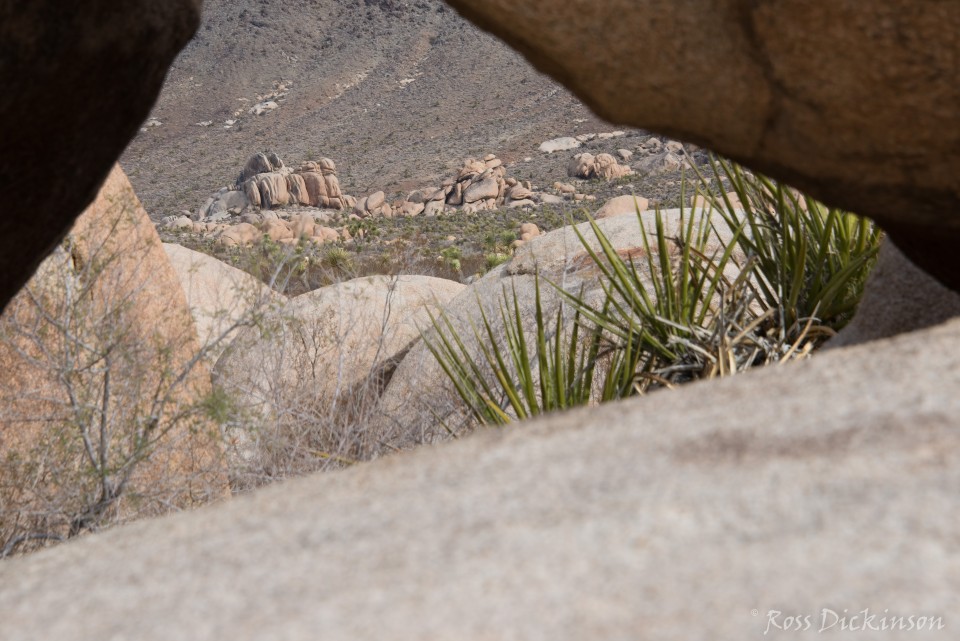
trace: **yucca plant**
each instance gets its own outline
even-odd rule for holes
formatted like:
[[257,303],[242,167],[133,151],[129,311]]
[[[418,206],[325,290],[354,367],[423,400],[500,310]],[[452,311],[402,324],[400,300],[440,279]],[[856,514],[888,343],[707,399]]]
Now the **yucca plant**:
[[[737,236],[737,243],[744,253],[755,258],[758,288],[767,306],[779,309],[784,330],[795,334],[812,318],[817,325],[834,331],[841,329],[851,319],[862,294],[866,278],[876,258],[883,233],[867,219],[830,207],[762,175],[750,174],[737,164],[723,159],[711,158],[711,167],[718,183],[724,178],[728,180],[743,209],[742,216],[726,194],[718,196],[704,190],[715,211],[731,226],[739,220],[746,220],[746,232]],[[701,185],[707,184],[700,174]]]
[[[430,315],[435,334],[424,334],[425,344],[440,364],[474,419],[485,424],[501,425],[545,413],[587,404],[592,399],[600,401],[613,400],[628,395],[635,383],[636,373],[644,368],[641,359],[648,357],[629,343],[622,347],[601,329],[586,322],[579,310],[574,311],[571,319],[562,303],[552,315],[545,312],[540,287],[540,278],[535,278],[534,334],[528,337],[521,315],[521,310],[515,286],[509,294],[505,288],[498,308],[503,329],[502,336],[478,300],[482,327],[471,326],[479,357],[466,344],[446,314]],[[596,375],[599,362],[605,363],[603,376]]]
[[752,367],[805,356],[847,322],[854,311],[880,243],[880,232],[868,221],[842,211],[830,209],[765,177],[752,175],[731,162],[711,160],[717,185],[728,179],[742,206],[723,195],[713,195],[709,182],[698,172],[698,190],[708,198],[708,211],[681,210],[677,235],[669,238],[660,211],[654,212],[655,234],[647,233],[642,212],[637,211],[644,251],[641,265],[621,255],[592,218],[587,217],[597,248],[574,226],[575,233],[600,273],[601,300],[597,304],[552,283],[562,301],[556,316],[543,311],[538,275],[533,337],[525,335],[515,289],[511,303],[505,290],[500,310],[504,336],[500,336],[481,307],[482,328],[472,327],[479,353],[469,350],[445,315],[434,319],[435,337],[426,341],[476,421],[498,425],[557,409],[615,399],[696,379],[730,375]]

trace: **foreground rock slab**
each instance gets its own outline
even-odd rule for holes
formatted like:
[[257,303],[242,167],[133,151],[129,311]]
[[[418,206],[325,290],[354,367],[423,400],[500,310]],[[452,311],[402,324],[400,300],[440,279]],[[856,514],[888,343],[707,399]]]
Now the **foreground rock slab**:
[[669,0],[611,0],[593,3],[546,0],[449,0],[463,15],[507,41],[539,68],[565,84],[606,120],[653,130],[702,145],[784,180],[826,202],[878,220],[912,261],[956,290],[960,289],[960,263],[953,248],[960,244],[960,193],[956,177],[960,169],[960,129],[956,125],[960,111],[956,34],[960,29],[960,4],[931,0],[842,0],[837,2],[716,0],[679,3]]
[[[18,195],[8,198],[0,222],[0,310],[73,224],[74,220],[93,199],[115,161],[146,117],[161,87],[169,64],[199,25],[201,0],[173,0],[157,3],[150,0],[104,1],[95,4],[58,2],[54,0],[0,3],[0,37],[5,52],[0,57],[0,81],[5,93],[0,102],[0,134],[5,152],[0,159],[0,192]],[[23,185],[45,186],[23,190]],[[61,177],[51,180],[51,170]]]
[[[119,529],[0,565],[0,613],[5,639],[277,639],[434,639],[605,639],[721,640],[762,639],[771,611],[813,616],[814,628],[790,638],[841,638],[850,632],[816,633],[822,610],[942,617],[947,628],[923,633],[923,639],[953,639],[960,602],[960,552],[955,541],[960,522],[960,440],[955,418],[960,412],[960,321],[930,330],[829,353],[804,362],[546,419],[505,431],[479,433],[462,441],[407,453],[338,473],[285,483],[223,505]],[[890,631],[860,637],[904,639],[911,633]],[[877,371],[896,371],[898,376],[872,376]]]

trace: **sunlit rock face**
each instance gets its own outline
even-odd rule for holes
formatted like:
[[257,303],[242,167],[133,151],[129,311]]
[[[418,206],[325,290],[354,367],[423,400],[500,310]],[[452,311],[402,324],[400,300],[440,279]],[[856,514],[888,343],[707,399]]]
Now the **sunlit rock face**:
[[882,0],[868,3],[852,0],[824,3],[789,0],[772,3],[724,0],[677,3],[671,0],[611,0],[594,3],[546,0],[449,0],[464,15],[520,50],[533,64],[565,84],[602,116],[612,121],[667,133],[708,147],[801,188],[824,201],[877,219],[911,260],[954,289],[960,288],[960,262],[954,249],[960,241],[960,127],[960,84],[949,80],[958,77],[956,34],[960,28],[960,5],[933,0]]

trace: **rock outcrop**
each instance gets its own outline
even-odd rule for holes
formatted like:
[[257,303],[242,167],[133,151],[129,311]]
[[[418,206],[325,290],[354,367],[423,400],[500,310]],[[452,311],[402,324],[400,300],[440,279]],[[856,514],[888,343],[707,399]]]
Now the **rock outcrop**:
[[594,218],[598,220],[624,215],[635,215],[639,212],[643,212],[647,210],[649,205],[648,199],[633,195],[625,195],[612,198],[605,203],[595,214]]
[[386,201],[386,197],[384,191],[377,191],[366,197],[360,198],[354,206],[353,213],[362,218],[380,216],[391,217],[394,211]]
[[830,349],[877,340],[938,325],[960,315],[960,294],[947,288],[911,263],[890,240],[886,239],[880,250],[876,265],[871,273],[855,316],[850,323],[828,342],[826,347]]
[[[76,217],[92,201],[117,158],[146,118],[163,83],[169,64],[198,28],[201,0],[173,0],[159,4],[148,0],[99,3],[96,10],[83,4],[38,0],[27,3],[6,3],[0,7],[0,37],[4,52],[0,59],[0,79],[6,98],[0,101],[0,135],[6,149],[0,161],[0,189],[7,194],[19,194],[6,202],[0,225],[0,311],[73,224]],[[23,185],[46,185],[41,189],[23,189]],[[62,178],[51,180],[51,167]]]
[[[203,223],[235,223],[240,220],[260,225],[243,218],[251,212],[302,207],[344,210],[359,218],[405,216],[435,216],[454,209],[472,213],[506,207],[534,207],[550,199],[552,195],[536,193],[529,181],[522,183],[508,176],[502,161],[493,154],[486,155],[483,160],[468,158],[457,175],[445,181],[440,188],[428,187],[411,191],[407,196],[390,202],[384,191],[378,190],[358,199],[342,193],[334,162],[328,158],[303,163],[296,172],[285,166],[276,154],[260,153],[251,157],[233,188],[225,187],[210,197],[192,217],[167,217],[163,223],[169,229],[207,233],[211,228],[190,224],[193,220]],[[594,175],[605,177],[619,177],[630,169],[619,165],[607,154],[600,155],[610,159],[610,163],[599,157]]]
[[532,207],[541,204],[545,195],[535,192],[529,181],[521,182],[515,178],[508,176],[503,161],[493,154],[488,154],[481,160],[467,158],[455,178],[447,179],[439,189],[421,190],[413,193],[394,210],[395,214],[415,215],[408,212],[421,210],[416,205],[422,201],[424,215],[431,216],[444,212],[445,207],[457,208],[466,213],[493,210],[503,207]]
[[352,206],[352,198],[342,193],[337,175],[335,162],[328,158],[323,158],[316,162],[307,162],[302,165],[297,173],[301,176],[306,186],[309,201],[305,204],[315,207],[339,210]]
[[208,370],[203,363],[191,363],[199,350],[197,335],[182,289],[153,226],[122,171],[116,166],[94,203],[79,217],[64,246],[48,259],[24,292],[15,297],[0,320],[0,368],[4,373],[0,402],[0,461],[0,550],[23,528],[25,548],[35,543],[30,534],[67,537],[98,527],[101,519],[122,520],[202,503],[227,492],[216,435],[198,405],[211,390]]
[[279,172],[286,166],[276,153],[270,152],[262,152],[251,156],[238,178],[236,184],[239,186],[259,174]]
[[960,189],[955,178],[960,172],[960,130],[956,127],[960,84],[946,80],[957,75],[955,32],[960,31],[960,5],[933,0],[813,3],[796,0],[771,4],[727,0],[679,5],[671,0],[618,0],[589,4],[543,0],[450,0],[461,13],[516,47],[538,68],[563,82],[606,120],[669,134],[707,147],[790,184],[824,202],[877,220],[913,262],[956,290],[960,288]]
[[[234,190],[224,187],[206,201],[197,212],[196,221],[217,222],[242,215],[252,203],[245,190]],[[256,195],[256,207],[261,202],[259,190]]]
[[320,243],[348,238],[349,234],[344,227],[338,232],[322,225],[332,221],[332,212],[320,210],[342,210],[356,205],[354,198],[342,193],[334,162],[328,158],[305,162],[294,173],[275,153],[258,153],[251,157],[232,188],[224,187],[214,194],[193,215],[189,212],[179,216],[166,216],[159,225],[167,230],[213,236],[221,245],[230,247],[247,246],[255,243],[265,236],[279,242],[297,242],[302,239]]
[[619,164],[616,158],[610,154],[602,153],[595,156],[589,153],[582,153],[575,156],[568,165],[568,176],[583,179],[591,179],[595,178],[609,181],[634,174],[633,170],[628,166]]
[[483,160],[467,159],[454,180],[447,181],[441,188],[445,194],[446,203],[451,206],[460,207],[467,213],[494,209],[503,204],[506,190],[506,173],[501,160],[489,153]]
[[351,199],[342,193],[337,175],[335,162],[328,158],[302,163],[296,171],[290,170],[275,153],[258,153],[250,158],[237,180],[235,190],[223,188],[202,207],[199,213],[199,221],[224,211],[240,213],[249,205],[257,209],[268,210],[290,206],[305,206],[338,210],[351,206]]
[[[216,242],[225,247],[245,247],[255,244],[265,238],[285,244],[295,245],[303,240],[317,244],[351,240],[350,233],[346,227],[337,230],[322,224],[310,212],[292,215],[289,219],[269,218],[253,223],[242,222],[219,229],[207,230],[217,234]],[[200,231],[194,226],[190,231]]]
[[284,173],[276,172],[259,174],[251,179],[259,192],[260,209],[268,210],[286,206],[290,204],[290,195],[287,186],[287,177]]
[[655,176],[678,171],[684,168],[689,168],[689,162],[682,156],[670,151],[660,151],[644,157],[634,164],[635,171],[642,176]]
[[242,222],[225,229],[218,238],[218,242],[222,245],[228,247],[240,247],[252,245],[262,238],[262,234],[258,228],[250,223]]

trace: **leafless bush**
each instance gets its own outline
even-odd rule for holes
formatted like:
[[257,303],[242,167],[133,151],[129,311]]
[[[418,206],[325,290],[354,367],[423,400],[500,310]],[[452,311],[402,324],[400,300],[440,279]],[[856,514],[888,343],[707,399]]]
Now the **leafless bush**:
[[[385,454],[418,441],[393,424],[378,430],[379,399],[398,361],[420,334],[402,289],[403,277],[382,277],[375,288],[366,279],[337,284],[339,294],[312,316],[303,312],[301,299],[278,303],[256,282],[227,283],[228,292],[203,292],[203,303],[190,318],[178,280],[171,278],[152,228],[145,234],[141,211],[130,193],[130,202],[118,197],[110,205],[109,224],[78,226],[0,318],[0,364],[8,381],[0,393],[0,559],[136,518],[185,508],[293,475],[344,466]],[[259,269],[274,290],[283,291],[301,258],[293,251],[281,256],[271,255],[269,269]],[[241,366],[245,375],[211,383],[210,367],[229,343],[221,360],[252,354]],[[197,341],[197,323],[205,343]]]
[[403,303],[403,277],[384,277],[341,283],[321,292],[323,299],[296,299],[271,320],[241,335],[216,366],[215,381],[225,409],[224,433],[228,444],[231,481],[234,490],[244,490],[290,476],[345,466],[378,457],[411,444],[410,436],[380,420],[380,397],[399,361],[419,335],[415,317],[424,323],[427,317],[421,306],[419,316]]
[[5,380],[0,398],[0,559],[134,518],[192,506],[226,494],[227,488],[217,426],[209,417],[210,385],[205,355],[231,328],[202,347],[173,275],[158,258],[164,256],[158,240],[131,191],[113,189],[97,211],[87,214],[0,318],[0,362]]

